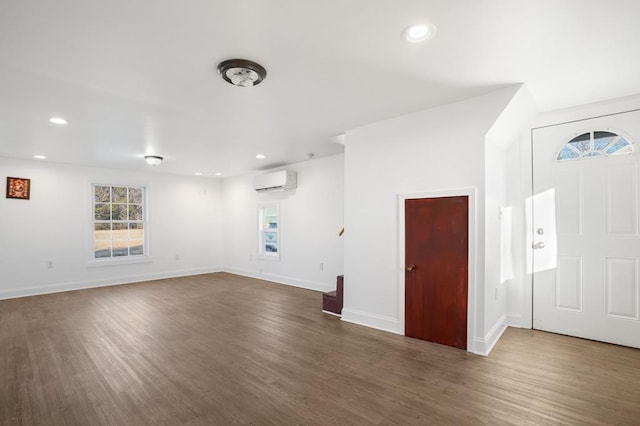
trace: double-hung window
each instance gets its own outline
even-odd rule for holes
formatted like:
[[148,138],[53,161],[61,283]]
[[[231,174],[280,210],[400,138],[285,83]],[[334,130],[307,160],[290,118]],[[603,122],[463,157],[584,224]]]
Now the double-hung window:
[[93,259],[138,257],[144,256],[147,251],[145,233],[146,225],[145,220],[146,214],[145,187],[114,186],[110,185],[96,185],[92,185],[93,201],[92,205],[93,219]]
[[277,204],[260,206],[259,213],[259,254],[268,258],[279,259],[280,249],[280,223],[279,208]]

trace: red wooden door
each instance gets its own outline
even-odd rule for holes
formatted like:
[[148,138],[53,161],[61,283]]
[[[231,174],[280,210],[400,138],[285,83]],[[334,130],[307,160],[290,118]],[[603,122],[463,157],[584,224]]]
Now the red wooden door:
[[450,197],[411,199],[405,200],[405,335],[458,348],[466,349],[467,343],[468,244],[468,196],[463,196]]

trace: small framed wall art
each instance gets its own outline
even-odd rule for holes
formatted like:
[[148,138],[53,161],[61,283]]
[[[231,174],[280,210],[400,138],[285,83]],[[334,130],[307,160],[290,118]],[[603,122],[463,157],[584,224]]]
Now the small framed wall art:
[[28,178],[7,177],[6,198],[30,200],[30,179]]

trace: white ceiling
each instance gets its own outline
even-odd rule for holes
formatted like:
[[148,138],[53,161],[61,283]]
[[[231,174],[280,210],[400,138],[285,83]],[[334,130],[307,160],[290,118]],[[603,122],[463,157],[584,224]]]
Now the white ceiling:
[[[0,0],[0,157],[31,159],[34,154],[45,154],[49,161],[138,170],[150,169],[141,158],[144,154],[164,155],[165,162],[153,171],[183,174],[222,172],[226,176],[303,160],[308,152],[321,156],[341,152],[343,147],[329,138],[358,126],[477,95],[512,83],[525,82],[543,111],[640,93],[640,0],[248,0]],[[216,63],[229,58],[247,58],[261,63],[269,72],[264,82],[253,88],[232,87],[216,74]],[[430,20],[438,29],[436,36],[425,44],[415,45],[402,41],[399,34],[407,25]],[[50,116],[64,116],[70,124],[63,127],[47,123]],[[254,159],[257,153],[266,154],[267,160]]]

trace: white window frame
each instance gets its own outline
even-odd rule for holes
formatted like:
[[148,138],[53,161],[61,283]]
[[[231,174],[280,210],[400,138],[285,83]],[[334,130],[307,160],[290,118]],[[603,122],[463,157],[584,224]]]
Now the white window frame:
[[[138,263],[146,263],[151,261],[150,253],[149,224],[149,186],[142,184],[121,183],[121,182],[104,183],[95,182],[90,184],[89,189],[90,204],[89,213],[89,222],[88,226],[89,234],[89,255],[88,266],[92,267]],[[96,223],[95,216],[95,188],[100,186],[135,188],[140,188],[143,190],[142,199],[143,213],[142,217],[143,231],[143,255],[130,255],[124,256],[95,258],[95,236],[94,232]]]
[[[279,261],[282,247],[282,218],[279,203],[273,202],[275,203],[270,203],[260,204],[258,210],[258,255],[260,259]],[[265,210],[275,208],[277,216],[277,227],[275,230],[271,229],[264,229],[265,217]],[[266,239],[265,234],[268,233],[276,233],[276,241],[277,253],[269,252],[265,250]]]
[[[555,153],[555,161],[566,163],[583,160],[591,160],[601,158],[605,158],[613,156],[630,155],[636,153],[636,146],[635,141],[624,132],[609,128],[589,128],[579,132],[575,133],[559,146]],[[596,151],[594,144],[594,135],[599,132],[605,132],[614,134],[615,136],[606,147]],[[590,134],[590,149],[586,151],[581,151],[568,145],[574,139],[585,134]],[[628,143],[629,151],[624,148],[608,154],[607,150],[618,142],[619,139],[625,139]],[[560,154],[566,146],[578,156],[574,158],[562,159],[559,158]],[[593,156],[584,155],[591,153],[598,153],[601,155]]]

